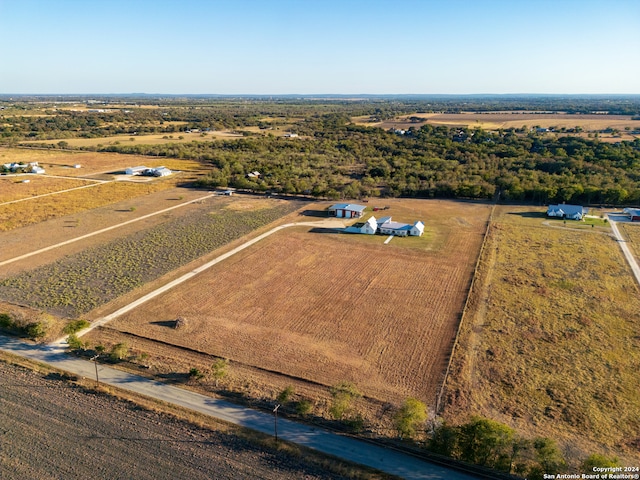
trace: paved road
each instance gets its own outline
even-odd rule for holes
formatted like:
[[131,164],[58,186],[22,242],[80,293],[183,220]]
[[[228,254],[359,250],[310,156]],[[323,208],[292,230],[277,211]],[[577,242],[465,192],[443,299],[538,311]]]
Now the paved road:
[[640,267],[637,262],[635,257],[631,251],[626,241],[622,236],[617,226],[617,221],[610,216],[608,216],[609,222],[611,226],[612,230],[629,265],[630,266],[638,284],[640,284]]
[[[477,477],[432,464],[417,458],[317,428],[282,419],[278,419],[278,437],[322,452],[411,480],[471,480]],[[268,434],[274,434],[274,420],[273,416],[189,391],[100,365],[98,369],[101,382],[177,405],[239,425]],[[12,338],[0,336],[0,349],[18,355],[49,364],[59,369],[89,378],[95,378],[95,366],[90,362],[69,356],[60,347],[35,345]]]

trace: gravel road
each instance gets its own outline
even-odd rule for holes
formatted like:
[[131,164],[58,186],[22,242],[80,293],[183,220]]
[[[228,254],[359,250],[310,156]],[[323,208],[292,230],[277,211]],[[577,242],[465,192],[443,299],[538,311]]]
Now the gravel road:
[[339,478],[293,457],[282,454],[275,456],[233,435],[202,429],[164,414],[144,410],[130,403],[102,394],[90,393],[52,375],[46,377],[20,367],[0,363],[0,478],[6,480],[100,478],[171,479],[227,479],[250,478],[273,479],[328,479]]

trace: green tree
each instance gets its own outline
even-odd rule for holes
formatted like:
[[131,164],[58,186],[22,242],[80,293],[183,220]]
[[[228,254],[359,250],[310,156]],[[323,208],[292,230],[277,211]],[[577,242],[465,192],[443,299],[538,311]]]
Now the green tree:
[[608,467],[616,467],[620,466],[620,462],[618,457],[608,457],[604,455],[600,454],[593,454],[583,461],[581,465],[581,469],[583,473],[593,473],[595,467],[607,468]]
[[461,426],[459,440],[460,458],[471,463],[482,465],[506,471],[510,468],[512,448],[514,437],[514,431],[508,426],[489,419],[478,417],[474,417],[470,422]]
[[351,413],[353,400],[360,397],[361,395],[356,386],[350,382],[343,382],[332,387],[330,390],[332,397],[332,403],[329,409],[330,414],[334,419],[339,420],[343,419],[347,414]]
[[120,361],[124,359],[128,356],[128,347],[126,343],[118,343],[112,347],[110,354],[110,358],[115,361]]
[[229,362],[228,359],[218,359],[212,364],[210,372],[211,377],[215,380],[215,386],[218,387],[219,381],[223,379],[227,374],[228,366]]
[[401,438],[405,437],[410,438],[414,437],[418,430],[428,418],[426,405],[422,402],[414,398],[407,398],[395,416],[395,425]]

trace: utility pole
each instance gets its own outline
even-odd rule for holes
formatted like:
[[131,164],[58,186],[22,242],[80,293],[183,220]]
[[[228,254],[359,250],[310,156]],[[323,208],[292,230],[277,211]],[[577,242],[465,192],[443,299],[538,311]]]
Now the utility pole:
[[280,404],[277,404],[273,410],[274,416],[274,433],[276,444],[278,440],[277,426],[278,410],[280,406]]
[[100,355],[101,354],[98,354],[96,355],[89,360],[94,361],[95,370],[96,376],[96,387],[99,387],[99,380],[98,373],[97,360]]

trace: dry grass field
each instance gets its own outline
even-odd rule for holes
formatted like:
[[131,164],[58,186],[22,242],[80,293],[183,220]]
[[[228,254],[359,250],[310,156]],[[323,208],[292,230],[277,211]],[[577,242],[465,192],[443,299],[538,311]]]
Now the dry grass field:
[[[640,131],[640,120],[632,120],[632,116],[614,115],[597,115],[550,113],[507,112],[496,112],[494,113],[467,113],[453,114],[419,113],[398,117],[394,119],[375,123],[367,122],[368,117],[357,117],[351,120],[358,124],[378,127],[386,129],[394,128],[405,129],[413,126],[417,128],[425,124],[454,126],[475,127],[491,130],[526,127],[555,128],[573,128],[577,126],[581,127],[585,133],[580,136],[587,136],[587,132],[594,132],[612,128],[620,131],[620,135],[616,137],[610,135],[600,134],[600,140],[612,139],[616,141],[627,140],[632,140],[640,136],[627,133],[626,128],[630,131]],[[409,117],[417,117],[423,119],[422,123],[410,122]]]
[[[215,139],[223,139],[242,138],[242,135],[228,131],[213,131],[207,132],[205,136],[200,133],[188,133],[182,132],[169,134],[163,133],[159,134],[139,135],[122,135],[106,137],[86,138],[75,138],[61,139],[68,143],[70,147],[92,147],[113,145],[140,144],[186,143],[194,141],[211,141]],[[24,142],[32,145],[43,145],[56,144],[61,140],[38,140],[40,141]]]
[[128,199],[132,199],[158,191],[173,188],[176,184],[171,181],[160,181],[141,184],[126,182],[111,182],[97,185],[93,187],[76,190],[16,203],[0,205],[0,231],[6,231],[56,218],[71,215]]
[[[173,170],[186,171],[198,171],[201,167],[196,161],[161,158],[153,158],[135,155],[122,155],[114,153],[74,152],[55,150],[0,148],[0,163],[18,162],[38,162],[45,170],[47,175],[55,175],[77,177],[83,177],[123,170],[128,167],[142,165],[153,167],[163,165]],[[80,169],[73,168],[74,165],[81,165]]]
[[[417,396],[433,404],[446,364],[490,209],[489,205],[443,201],[390,200],[388,214],[399,220],[410,218],[423,218],[430,231],[428,238],[404,244],[408,239],[397,238],[383,246],[384,237],[374,237],[377,243],[368,241],[371,237],[312,231],[307,227],[294,227],[277,233],[213,268],[115,320],[110,326],[124,331],[228,358],[236,362],[328,385],[351,380],[368,396],[395,403],[407,396]],[[177,330],[166,325],[179,316],[187,318],[187,327]]]
[[501,206],[493,222],[460,337],[447,387],[444,417],[453,422],[466,421],[470,415],[479,414],[510,424],[526,436],[544,436],[559,440],[569,458],[583,458],[592,453],[608,453],[638,461],[640,448],[640,378],[637,373],[640,366],[640,300],[637,286],[618,246],[604,226],[587,229],[555,228],[544,225],[544,214],[534,208]]
[[[0,177],[0,204],[11,201],[20,200],[36,196],[89,185],[94,185],[95,182],[78,179],[78,180],[63,178],[55,178],[37,175],[29,174],[24,175],[5,177]],[[30,181],[24,184],[24,180]]]

